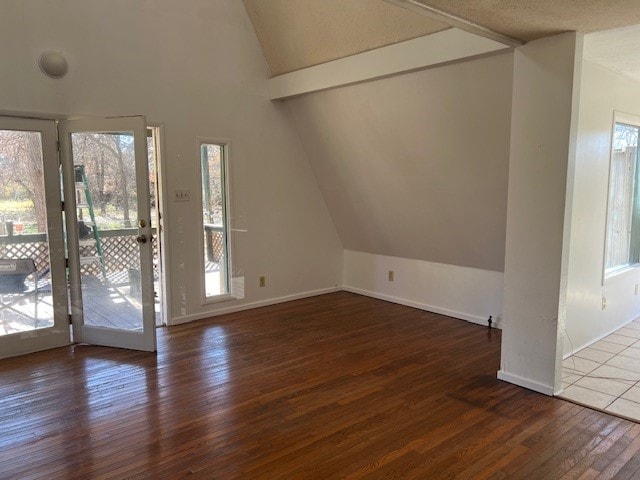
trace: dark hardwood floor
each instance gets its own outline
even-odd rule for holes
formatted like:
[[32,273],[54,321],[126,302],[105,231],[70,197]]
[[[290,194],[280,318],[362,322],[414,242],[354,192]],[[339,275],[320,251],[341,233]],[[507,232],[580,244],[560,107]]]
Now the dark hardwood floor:
[[498,381],[500,332],[442,316],[347,293],[337,293],[229,315],[160,331],[158,355],[88,346],[61,349],[0,361],[0,479],[60,478],[69,479],[115,478],[262,479],[386,478],[415,479],[468,478],[556,479],[627,478],[640,475],[640,425]]

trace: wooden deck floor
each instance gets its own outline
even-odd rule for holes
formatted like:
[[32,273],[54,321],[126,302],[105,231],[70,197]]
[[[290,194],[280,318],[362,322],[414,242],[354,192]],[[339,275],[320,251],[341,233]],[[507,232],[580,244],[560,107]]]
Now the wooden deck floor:
[[[141,313],[141,306],[135,295],[131,295],[129,284],[126,280],[126,272],[117,272],[109,276],[108,283],[98,277],[84,276],[82,285],[85,320],[85,324],[117,329],[134,330],[142,328]],[[39,328],[45,328],[53,326],[53,310],[50,284],[47,279],[42,282],[43,287],[38,297],[37,310],[34,305],[35,297],[33,293],[24,296],[23,300],[11,304],[11,308],[0,308],[0,335],[6,335],[21,332],[26,332]],[[156,325],[161,325],[160,304],[156,300]],[[13,299],[11,295],[0,296],[0,304],[9,304]],[[160,287],[157,281],[155,287],[156,292]]]
[[87,346],[71,347],[0,361],[0,478],[144,479],[381,479],[500,478],[521,479],[634,478],[640,471],[640,425],[498,381],[500,332],[437,315],[347,293],[336,293],[160,330],[158,355]]

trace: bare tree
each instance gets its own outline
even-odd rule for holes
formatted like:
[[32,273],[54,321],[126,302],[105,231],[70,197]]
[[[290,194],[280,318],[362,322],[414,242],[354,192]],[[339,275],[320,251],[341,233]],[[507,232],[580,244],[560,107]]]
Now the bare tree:
[[35,132],[11,131],[0,131],[0,154],[3,158],[4,164],[0,176],[6,196],[9,190],[19,195],[23,195],[33,203],[35,222],[39,232],[46,232],[46,207],[44,185],[41,138],[39,134]]

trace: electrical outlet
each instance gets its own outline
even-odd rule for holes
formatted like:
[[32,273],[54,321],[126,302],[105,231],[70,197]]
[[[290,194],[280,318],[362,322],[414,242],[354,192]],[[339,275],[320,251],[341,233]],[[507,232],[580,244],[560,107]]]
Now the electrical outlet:
[[606,297],[602,297],[602,310],[605,310],[607,306],[607,302]]
[[637,282],[635,285],[634,295],[638,295],[639,288],[639,284]]
[[388,281],[393,282],[394,280],[394,272],[393,270],[389,270],[388,273]]
[[259,287],[265,287],[266,283],[266,279],[265,276],[260,276],[259,279]]
[[186,202],[190,201],[190,191],[188,190],[175,190],[174,193],[174,201],[177,202]]

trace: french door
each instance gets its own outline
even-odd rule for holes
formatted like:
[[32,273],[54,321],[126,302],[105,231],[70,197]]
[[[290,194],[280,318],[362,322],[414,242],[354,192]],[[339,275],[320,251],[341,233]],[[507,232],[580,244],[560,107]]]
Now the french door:
[[64,183],[64,198],[69,266],[69,283],[74,341],[84,343],[151,351],[156,349],[150,212],[146,125],[143,117],[120,117],[63,121],[58,125]]
[[[152,351],[156,349],[148,171],[144,117],[69,120],[57,123],[49,121],[4,118],[0,124],[0,160],[2,160],[2,131],[24,131],[41,135],[41,162],[40,179],[44,194],[36,199],[32,188],[20,190],[18,196],[38,214],[37,204],[44,204],[46,211],[46,232],[38,226],[38,236],[31,238],[19,231],[0,235],[0,290],[4,282],[16,291],[23,287],[23,293],[0,294],[0,334],[3,322],[18,318],[30,327],[0,335],[0,358],[70,344],[70,319],[73,342]],[[39,264],[36,272],[23,281],[8,271],[24,261]],[[48,264],[41,259],[43,249],[48,251]],[[40,241],[38,250],[26,240]],[[2,213],[2,190],[0,190],[0,217]],[[34,215],[29,212],[24,215],[32,221]],[[33,314],[26,306],[33,302]],[[21,179],[16,177],[15,184],[19,186]],[[5,303],[9,310],[3,313]]]
[[60,179],[58,171],[56,123],[52,121],[18,118],[0,117],[0,358],[66,345],[70,339],[65,272],[65,247],[60,204]]

